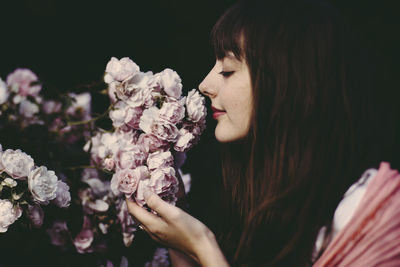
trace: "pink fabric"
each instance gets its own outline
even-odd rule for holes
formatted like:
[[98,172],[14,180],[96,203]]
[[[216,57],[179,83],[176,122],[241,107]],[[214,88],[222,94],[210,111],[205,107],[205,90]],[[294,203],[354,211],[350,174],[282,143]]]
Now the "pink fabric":
[[370,267],[377,266],[383,267],[400,266],[400,176],[397,170],[391,170],[388,163],[382,162],[376,176],[369,185],[365,194],[351,220],[337,235],[329,245],[325,251],[314,265],[314,267],[341,266],[366,266]]

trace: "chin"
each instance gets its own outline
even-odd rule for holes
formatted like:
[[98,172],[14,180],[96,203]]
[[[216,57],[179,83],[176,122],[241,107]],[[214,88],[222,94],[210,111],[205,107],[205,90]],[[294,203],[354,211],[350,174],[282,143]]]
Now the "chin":
[[215,134],[216,140],[221,143],[227,143],[237,141],[243,138],[245,136],[243,135],[235,135],[231,133],[233,132],[222,131],[218,131],[218,130],[216,127]]

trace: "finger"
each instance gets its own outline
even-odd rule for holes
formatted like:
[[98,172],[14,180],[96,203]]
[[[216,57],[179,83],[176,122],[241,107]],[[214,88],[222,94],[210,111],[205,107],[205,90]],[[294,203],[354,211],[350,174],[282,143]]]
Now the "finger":
[[168,203],[163,200],[156,194],[149,190],[144,193],[144,197],[147,204],[151,209],[155,211],[163,218],[167,220],[169,220],[172,218],[176,218],[179,212],[179,208],[176,207]]
[[153,225],[160,222],[159,221],[162,219],[157,216],[146,210],[138,205],[134,202],[129,199],[126,199],[127,206],[130,213],[132,215],[146,228],[150,227],[149,226],[149,225]]

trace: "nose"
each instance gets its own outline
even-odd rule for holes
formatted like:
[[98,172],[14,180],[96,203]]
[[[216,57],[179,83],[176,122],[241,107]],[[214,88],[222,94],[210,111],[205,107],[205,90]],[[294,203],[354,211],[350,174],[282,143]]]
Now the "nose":
[[217,88],[215,79],[214,75],[215,71],[215,65],[214,67],[207,75],[199,85],[199,90],[205,95],[211,98],[215,97],[217,92]]

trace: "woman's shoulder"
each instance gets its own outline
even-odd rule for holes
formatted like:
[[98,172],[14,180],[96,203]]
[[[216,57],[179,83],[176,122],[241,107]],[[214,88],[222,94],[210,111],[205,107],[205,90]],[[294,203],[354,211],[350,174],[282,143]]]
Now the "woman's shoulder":
[[[347,266],[350,264],[353,266],[373,266],[391,263],[391,266],[400,266],[400,176],[397,170],[392,170],[388,163],[382,162],[378,170],[372,169],[367,170],[356,183],[352,185],[346,193],[335,212],[332,228],[332,232],[333,236],[332,240],[314,266]],[[322,238],[319,236],[316,243],[316,248],[318,248],[318,243]]]

